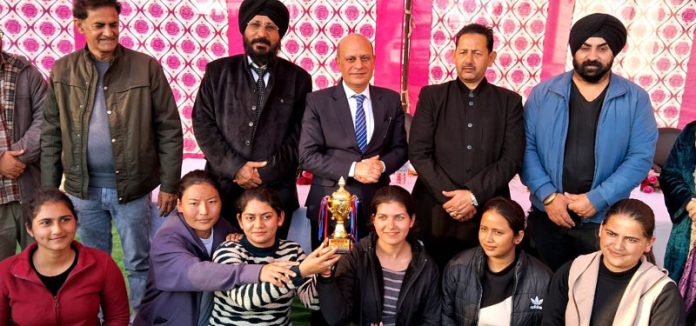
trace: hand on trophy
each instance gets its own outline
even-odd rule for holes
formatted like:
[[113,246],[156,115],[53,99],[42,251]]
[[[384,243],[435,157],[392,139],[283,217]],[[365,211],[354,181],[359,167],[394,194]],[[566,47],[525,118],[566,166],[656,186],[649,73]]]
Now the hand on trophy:
[[337,262],[340,259],[341,255],[336,253],[338,248],[330,247],[328,245],[328,239],[325,239],[320,246],[307,256],[303,262],[299,266],[300,272],[302,277],[307,277],[316,274],[321,274],[331,269]]
[[372,157],[365,159],[355,164],[355,169],[353,178],[359,182],[365,184],[374,183],[378,182],[384,168],[382,163],[379,158],[379,155],[377,155]]
[[292,283],[290,278],[295,276],[295,273],[290,270],[291,267],[297,265],[297,262],[287,261],[277,261],[266,264],[262,267],[259,278],[260,282],[267,282],[271,283],[276,286],[281,287],[286,287],[286,283],[288,285]]

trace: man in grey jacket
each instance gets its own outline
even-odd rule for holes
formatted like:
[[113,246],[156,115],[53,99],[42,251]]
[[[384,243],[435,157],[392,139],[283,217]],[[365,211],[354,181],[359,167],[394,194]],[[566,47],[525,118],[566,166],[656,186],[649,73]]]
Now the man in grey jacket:
[[118,231],[123,249],[124,266],[127,272],[131,307],[136,311],[144,293],[149,265],[150,192],[159,185],[158,207],[160,215],[164,216],[174,209],[182,161],[182,136],[181,123],[173,95],[162,68],[155,59],[145,54],[118,45],[120,3],[115,0],[76,0],[73,7],[73,15],[77,31],[85,36],[86,46],[56,61],[49,77],[50,86],[41,137],[41,166],[42,184],[58,187],[64,174],[64,188],[74,204],[79,218],[78,236],[83,244],[111,253],[112,245],[112,221]]
[[3,35],[0,31],[0,222],[0,261],[14,254],[18,242],[23,249],[32,241],[26,231],[21,203],[30,199],[40,180],[39,159],[40,151],[39,142],[41,125],[43,121],[43,107],[46,96],[46,83],[40,72],[23,57],[10,54],[2,50],[1,39]]

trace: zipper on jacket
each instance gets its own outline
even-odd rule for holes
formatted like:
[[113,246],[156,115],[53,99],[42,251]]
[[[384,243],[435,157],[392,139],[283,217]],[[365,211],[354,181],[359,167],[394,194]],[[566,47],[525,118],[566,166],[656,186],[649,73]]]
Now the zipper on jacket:
[[60,302],[58,301],[57,296],[53,296],[54,306],[54,314],[56,321],[56,325],[61,325],[59,315]]
[[[412,288],[415,281],[422,272],[426,263],[427,263],[427,259],[420,259],[423,261],[418,264],[417,269],[414,269],[412,275],[408,275],[408,267],[404,276],[404,286],[400,289],[396,308],[397,316],[397,322],[398,320],[398,316],[402,315],[401,312],[401,307],[403,302],[403,298],[405,298],[408,291]],[[408,280],[405,276],[409,276]]]
[[[381,319],[383,311],[383,290],[380,294],[379,287],[380,282],[378,282],[377,276],[378,268],[381,275],[381,264],[378,257],[376,255],[376,247],[370,242],[368,249],[368,257],[371,261],[371,265],[372,265],[374,269],[372,275],[374,287],[373,285],[372,289],[376,299],[379,303],[378,308],[378,315]],[[383,288],[383,282],[382,285]]]

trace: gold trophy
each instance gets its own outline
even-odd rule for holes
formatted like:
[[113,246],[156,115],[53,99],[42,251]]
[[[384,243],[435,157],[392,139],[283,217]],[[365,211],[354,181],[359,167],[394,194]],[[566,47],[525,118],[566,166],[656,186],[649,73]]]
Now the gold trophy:
[[[331,219],[336,221],[336,225],[334,231],[329,237],[329,246],[337,248],[337,252],[342,254],[349,253],[351,248],[353,239],[351,238],[351,234],[348,233],[344,224],[345,221],[351,219],[351,210],[354,209],[354,204],[356,201],[356,196],[350,194],[345,188],[346,183],[344,178],[342,177],[338,181],[339,189],[326,198],[328,210],[331,214]],[[356,221],[352,221],[355,226]]]

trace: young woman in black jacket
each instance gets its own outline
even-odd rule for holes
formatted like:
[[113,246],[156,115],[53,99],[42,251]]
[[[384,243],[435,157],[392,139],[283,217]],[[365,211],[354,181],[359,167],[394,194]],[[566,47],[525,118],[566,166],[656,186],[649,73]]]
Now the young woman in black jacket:
[[544,300],[551,277],[551,271],[543,263],[528,255],[518,247],[524,236],[525,218],[523,209],[514,201],[499,196],[488,201],[484,207],[478,234],[480,246],[464,251],[453,258],[448,264],[443,272],[443,292],[442,325],[537,325],[541,323]]
[[439,273],[436,265],[426,253],[422,244],[408,236],[415,221],[413,210],[413,200],[407,191],[397,186],[388,186],[378,190],[372,200],[371,209],[371,216],[375,232],[355,245],[351,252],[340,259],[333,274],[329,273],[322,274],[317,285],[321,310],[326,321],[332,325],[356,324],[361,325],[383,324],[388,325],[440,325],[440,313],[441,305],[439,285]]

